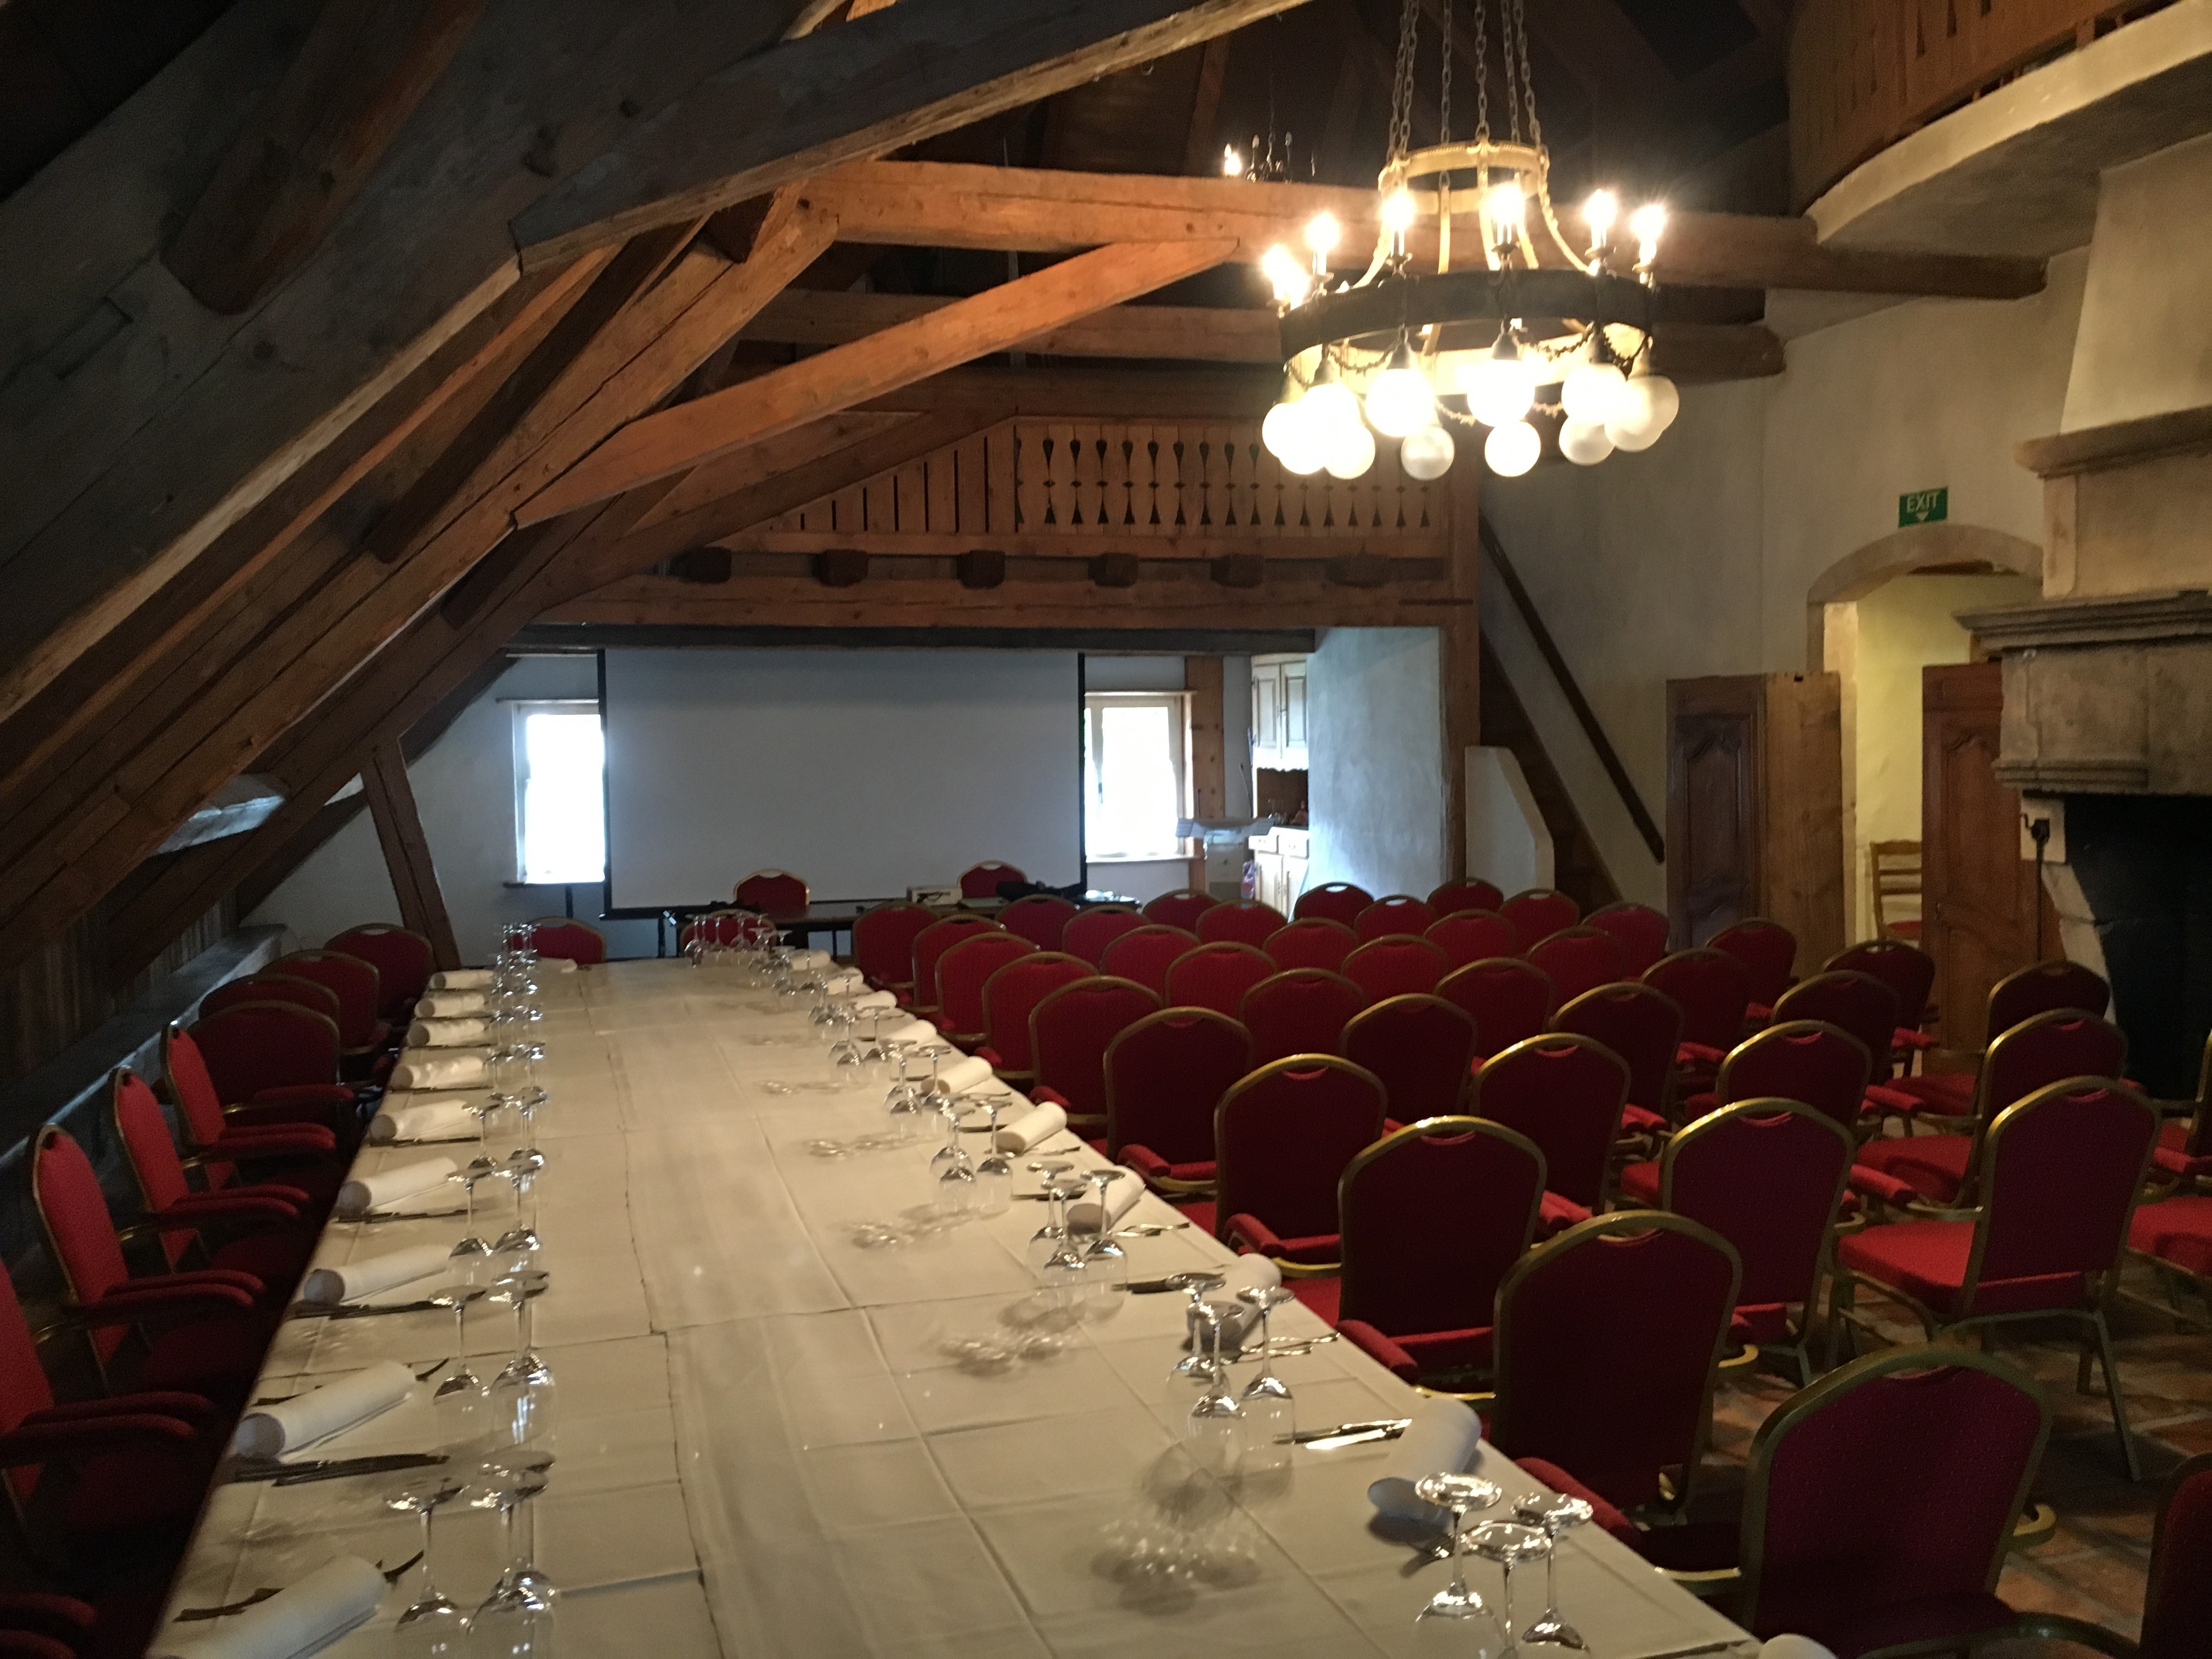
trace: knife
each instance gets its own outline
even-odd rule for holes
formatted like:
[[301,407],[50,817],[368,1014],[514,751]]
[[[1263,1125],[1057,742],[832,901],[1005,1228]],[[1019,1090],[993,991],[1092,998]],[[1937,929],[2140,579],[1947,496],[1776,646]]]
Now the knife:
[[465,1207],[441,1211],[406,1212],[372,1212],[353,1217],[338,1217],[334,1219],[359,1224],[368,1224],[437,1219],[460,1218],[469,1214]]
[[1334,1428],[1301,1431],[1287,1437],[1278,1437],[1278,1443],[1300,1445],[1314,1450],[1323,1451],[1360,1443],[1394,1439],[1403,1434],[1410,1424],[1411,1419],[1396,1419],[1340,1425]]
[[295,1463],[264,1462],[242,1463],[234,1468],[230,1480],[236,1484],[271,1481],[287,1485],[305,1478],[332,1478],[346,1474],[374,1473],[384,1470],[441,1465],[448,1462],[447,1454],[420,1452],[363,1455],[351,1458],[311,1461]]
[[382,1304],[299,1304],[287,1311],[286,1317],[292,1320],[320,1318],[337,1320],[431,1310],[450,1311],[450,1304],[433,1300],[415,1300]]

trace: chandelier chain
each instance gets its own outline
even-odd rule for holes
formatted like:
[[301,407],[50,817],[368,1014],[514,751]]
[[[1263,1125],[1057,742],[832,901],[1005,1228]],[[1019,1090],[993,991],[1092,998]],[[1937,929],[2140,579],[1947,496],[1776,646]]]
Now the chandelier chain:
[[1487,44],[1486,0],[1475,0],[1473,21],[1474,72],[1476,87],[1477,117],[1474,142],[1486,144],[1490,139],[1486,56]]
[[1443,0],[1440,48],[1442,63],[1439,106],[1439,126],[1437,143],[1449,144],[1451,135],[1451,100],[1453,77],[1455,0]]
[[[1528,143],[1540,149],[1543,143],[1537,112],[1530,64],[1524,0],[1504,0],[1504,21],[1511,30],[1515,40],[1510,49],[1518,59],[1519,76],[1526,106]],[[1520,124],[1516,116],[1516,133]]]
[[1411,126],[1419,15],[1420,0],[1403,0],[1392,91],[1392,102],[1388,143],[1389,158],[1395,161],[1407,155],[1411,148]]

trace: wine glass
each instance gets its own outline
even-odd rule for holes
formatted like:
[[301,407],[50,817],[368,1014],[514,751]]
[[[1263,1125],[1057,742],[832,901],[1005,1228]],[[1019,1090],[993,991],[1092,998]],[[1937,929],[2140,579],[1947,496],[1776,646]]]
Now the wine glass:
[[[458,1287],[449,1296],[456,1322],[453,1369],[438,1382],[433,1395],[434,1413],[447,1431],[444,1436],[450,1443],[467,1439],[480,1406],[489,1398],[489,1389],[471,1367],[465,1336],[465,1318],[469,1305],[485,1292],[474,1287]],[[442,1296],[433,1299],[444,1303],[449,1298]]]
[[954,1215],[964,1214],[975,1207],[978,1200],[976,1168],[961,1143],[960,1112],[957,1101],[946,1100],[939,1109],[946,1127],[946,1141],[932,1158],[929,1167],[933,1186],[934,1200],[941,1213]]
[[1501,1492],[1494,1482],[1470,1474],[1441,1472],[1421,1478],[1415,1484],[1415,1494],[1424,1502],[1445,1510],[1449,1516],[1448,1544],[1453,1570],[1450,1583],[1434,1595],[1416,1616],[1416,1640],[1424,1650],[1462,1659],[1495,1659],[1510,1648],[1507,1626],[1500,1624],[1480,1594],[1465,1582],[1461,1529],[1468,1510],[1488,1507],[1498,1501]]
[[998,1120],[1003,1100],[995,1095],[985,1102],[988,1118],[985,1153],[975,1168],[976,1214],[994,1217],[1006,1212],[1012,1202],[1012,1166],[998,1145]]
[[1255,1310],[1259,1337],[1259,1373],[1246,1387],[1242,1401],[1253,1420],[1255,1442],[1259,1447],[1276,1449],[1287,1460],[1290,1437],[1296,1432],[1294,1401],[1290,1385],[1273,1373],[1269,1319],[1273,1309],[1294,1299],[1294,1292],[1279,1285],[1273,1286],[1246,1286],[1237,1291],[1237,1299]]
[[1167,1385],[1170,1404],[1178,1409],[1188,1404],[1194,1391],[1202,1391],[1213,1379],[1214,1358],[1207,1353],[1200,1337],[1200,1310],[1205,1294],[1224,1284],[1224,1275],[1218,1270],[1194,1270],[1166,1276],[1161,1282],[1169,1288],[1185,1291],[1189,1298],[1186,1309],[1186,1353],[1169,1371]]
[[1552,1545],[1546,1552],[1546,1610],[1521,1634],[1520,1640],[1527,1644],[1551,1644],[1581,1651],[1588,1646],[1583,1638],[1559,1615],[1556,1577],[1557,1545],[1562,1533],[1590,1522],[1595,1511],[1588,1500],[1565,1494],[1544,1492],[1526,1497],[1516,1505],[1516,1514],[1522,1522],[1542,1528]]
[[1199,1323],[1210,1358],[1205,1388],[1189,1408],[1183,1426],[1183,1437],[1196,1463],[1218,1477],[1227,1478],[1238,1473],[1251,1428],[1249,1419],[1231,1385],[1229,1369],[1222,1355],[1230,1310],[1202,1300],[1197,1305]]
[[1067,1220],[1066,1206],[1087,1188],[1079,1178],[1056,1180],[1047,1190],[1058,1233],[1056,1243],[1037,1268],[1037,1278],[1050,1301],[1063,1308],[1078,1304],[1086,1292],[1086,1261],[1083,1252],[1076,1247]]
[[1083,1172],[1085,1178],[1096,1186],[1100,1224],[1084,1251],[1090,1276],[1097,1290],[1108,1292],[1121,1290],[1127,1282],[1127,1255],[1114,1237],[1109,1194],[1113,1182],[1125,1177],[1129,1172],[1118,1167],[1106,1166]]
[[548,1478],[544,1463],[532,1458],[494,1455],[477,1466],[469,1501],[471,1507],[495,1510],[501,1516],[503,1554],[507,1563],[499,1580],[470,1620],[471,1654],[507,1658],[548,1655],[558,1594],[550,1579],[532,1564],[529,1547],[516,1546],[514,1519],[517,1510],[544,1490]]
[[550,1282],[548,1274],[538,1269],[524,1269],[501,1277],[489,1294],[514,1308],[515,1318],[515,1347],[514,1356],[494,1379],[489,1392],[493,1419],[514,1445],[542,1444],[550,1437],[556,1384],[551,1366],[533,1352],[531,1341],[531,1302]]
[[1510,1638],[1513,1626],[1513,1595],[1511,1584],[1514,1571],[1521,1563],[1550,1553],[1552,1537],[1543,1529],[1515,1522],[1494,1521],[1483,1523],[1468,1534],[1468,1544],[1473,1552],[1500,1564],[1503,1574],[1503,1622]]
[[1025,1259],[1033,1273],[1041,1273],[1045,1262],[1067,1242],[1068,1235],[1063,1205],[1052,1196],[1060,1177],[1073,1166],[1062,1159],[1030,1166],[1042,1175],[1048,1207],[1046,1223],[1030,1236],[1024,1250]]
[[460,1607],[435,1587],[433,1569],[433,1517],[437,1509],[463,1492],[464,1485],[442,1469],[422,1473],[383,1500],[385,1509],[418,1516],[422,1528],[422,1583],[417,1596],[399,1614],[394,1632],[396,1652],[413,1659],[443,1659],[459,1651],[466,1626]]
[[884,1105],[892,1120],[892,1131],[899,1140],[910,1140],[921,1133],[922,1115],[928,1096],[926,1085],[908,1077],[906,1063],[915,1045],[906,1041],[894,1039],[890,1046],[895,1050],[899,1075],[886,1093]]

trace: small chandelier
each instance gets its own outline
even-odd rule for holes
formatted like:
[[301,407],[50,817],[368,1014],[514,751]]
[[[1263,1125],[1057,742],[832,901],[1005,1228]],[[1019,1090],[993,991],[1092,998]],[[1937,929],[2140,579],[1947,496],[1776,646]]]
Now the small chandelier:
[[[1374,464],[1376,433],[1399,441],[1401,469],[1417,481],[1442,477],[1455,458],[1452,427],[1486,428],[1483,456],[1492,472],[1519,477],[1535,465],[1542,445],[1531,413],[1559,411],[1560,452],[1583,466],[1654,444],[1675,418],[1680,400],[1674,382],[1650,371],[1653,264],[1667,223],[1664,206],[1648,202],[1621,220],[1618,196],[1599,189],[1583,204],[1589,244],[1578,252],[1562,232],[1551,200],[1549,167],[1530,79],[1523,0],[1499,0],[1508,135],[1494,139],[1488,114],[1486,0],[1474,0],[1477,121],[1471,142],[1449,139],[1452,0],[1443,4],[1438,143],[1417,151],[1409,146],[1420,0],[1403,0],[1387,162],[1378,179],[1380,232],[1371,259],[1357,279],[1340,283],[1332,273],[1342,228],[1325,212],[1305,227],[1306,258],[1278,244],[1261,261],[1277,303],[1285,365],[1285,390],[1263,422],[1262,442],[1291,472],[1358,478]],[[1481,263],[1453,268],[1454,202],[1473,201]],[[1493,319],[1496,336],[1486,348],[1446,349],[1447,326]],[[1436,271],[1416,270],[1408,242],[1424,217],[1434,219]]]

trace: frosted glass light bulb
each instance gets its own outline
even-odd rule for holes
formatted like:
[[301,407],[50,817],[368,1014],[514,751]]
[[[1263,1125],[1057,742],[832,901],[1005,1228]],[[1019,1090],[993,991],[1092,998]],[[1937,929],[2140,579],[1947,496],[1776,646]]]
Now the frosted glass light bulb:
[[1271,407],[1263,419],[1261,432],[1263,446],[1279,460],[1299,444],[1301,421],[1298,403],[1294,400],[1279,401]]
[[1468,400],[1470,413],[1483,424],[1495,428],[1522,419],[1532,404],[1538,377],[1535,364],[1522,356],[1510,337],[1503,337],[1490,352],[1465,363],[1460,373],[1460,386]]
[[1540,456],[1541,439],[1534,427],[1525,421],[1516,421],[1493,428],[1485,442],[1484,457],[1491,470],[1501,477],[1519,477],[1528,472]]
[[1449,469],[1455,456],[1455,444],[1449,431],[1440,424],[1431,424],[1404,437],[1400,447],[1400,467],[1407,476],[1419,482],[1428,482],[1440,477]]
[[1653,375],[1641,369],[1627,381],[1617,408],[1605,424],[1617,447],[1633,452],[1648,448],[1663,434],[1679,412],[1680,393],[1674,382],[1665,376]]
[[1435,422],[1435,400],[1428,381],[1407,344],[1401,343],[1392,353],[1386,368],[1370,381],[1366,396],[1366,416],[1375,429],[1389,436],[1401,438]]
[[1562,387],[1562,404],[1568,417],[1601,426],[1613,414],[1626,386],[1626,377],[1615,364],[1584,362],[1570,372]]
[[1263,443],[1287,471],[1305,477],[1320,470],[1328,453],[1328,431],[1316,426],[1304,397],[1274,404],[1263,422],[1261,431]]
[[1353,428],[1364,428],[1355,394],[1335,376],[1333,368],[1323,368],[1300,401],[1313,430],[1338,434]]
[[1360,477],[1371,468],[1376,454],[1374,435],[1363,423],[1337,434],[1332,440],[1326,465],[1330,476],[1347,481]]
[[1571,418],[1563,422],[1559,438],[1559,450],[1569,461],[1580,465],[1593,465],[1605,460],[1615,447],[1606,426]]

